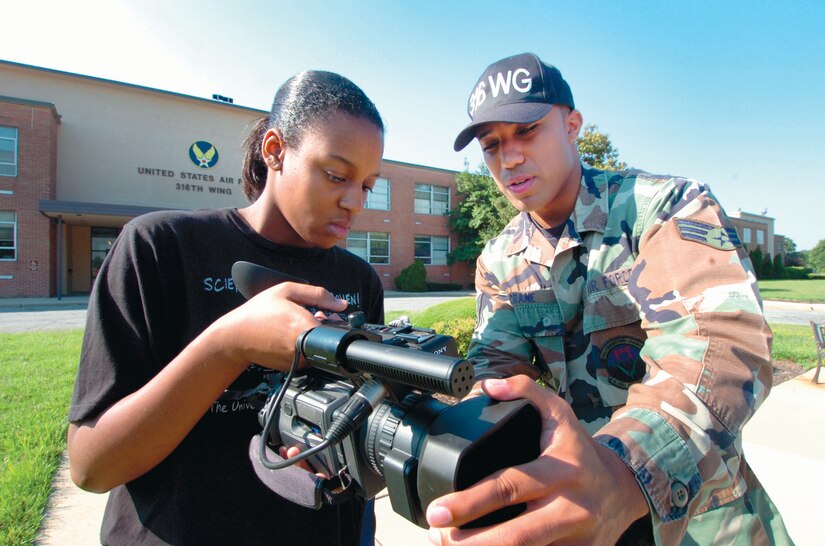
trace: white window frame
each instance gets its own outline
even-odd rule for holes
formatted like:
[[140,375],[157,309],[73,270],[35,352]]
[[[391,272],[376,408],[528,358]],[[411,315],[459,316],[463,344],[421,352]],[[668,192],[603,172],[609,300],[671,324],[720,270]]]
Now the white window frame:
[[[426,265],[448,265],[447,260],[447,256],[450,251],[450,238],[446,236],[416,235],[414,241],[414,248],[415,258],[420,260]],[[427,244],[429,248],[428,254],[419,254],[418,249],[418,245]],[[446,242],[446,249],[436,249],[436,241],[440,243]],[[440,258],[443,252],[443,259]]]
[[389,211],[391,208],[391,187],[390,180],[385,178],[378,178],[372,191],[368,193],[367,200],[365,204],[365,209]]
[[[445,215],[450,209],[450,191],[449,187],[440,186],[429,184],[416,183],[414,190],[414,212],[418,214],[437,215]],[[440,207],[444,201],[435,199],[436,195],[442,196],[446,195],[446,203],[444,211],[436,211],[436,206]],[[427,194],[426,200],[422,197],[418,197],[422,192]],[[423,206],[419,205],[423,203]]]
[[[390,265],[391,261],[390,252],[391,254],[391,234],[382,232],[351,232],[347,239],[347,246],[348,250],[366,260],[368,263],[376,265]],[[365,255],[360,252],[356,252],[351,245],[351,241],[365,241]],[[375,254],[373,242],[378,243],[386,243],[387,252],[386,256],[382,254]]]
[[743,244],[750,244],[751,242],[751,228],[747,227],[743,227]]
[[5,142],[12,142],[13,154],[13,160],[10,162],[0,160],[0,176],[16,177],[18,173],[18,155],[19,133],[17,127],[0,126],[0,141]]
[[17,261],[17,240],[18,236],[17,221],[17,213],[14,211],[0,211],[0,225],[11,225],[12,231],[12,246],[10,247],[6,246],[0,247],[0,250],[5,251],[11,249],[12,253],[12,257],[5,257],[0,254],[0,261]]
[[757,245],[762,246],[764,246],[765,242],[765,232],[762,230],[756,230],[756,241]]

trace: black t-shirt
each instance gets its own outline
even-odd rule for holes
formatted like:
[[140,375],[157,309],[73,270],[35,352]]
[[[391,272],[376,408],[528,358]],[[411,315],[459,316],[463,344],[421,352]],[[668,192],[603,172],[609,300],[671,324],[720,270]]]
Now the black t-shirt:
[[[368,322],[383,323],[383,289],[377,274],[366,262],[343,249],[304,249],[274,244],[247,226],[235,208],[205,211],[151,213],[128,223],[103,264],[91,296],[80,364],[69,416],[71,422],[87,421],[127,395],[141,388],[210,324],[245,301],[231,279],[232,264],[241,259],[305,279],[350,302],[350,310],[363,310]],[[100,536],[104,544],[357,544],[363,506],[362,500],[316,511],[287,502],[264,486],[255,475],[247,454],[250,437],[261,432],[255,405],[228,397],[217,401],[173,452],[150,472],[111,491]],[[235,392],[259,385],[273,371],[252,365],[229,388]],[[272,324],[272,336],[279,335],[278,324]]]

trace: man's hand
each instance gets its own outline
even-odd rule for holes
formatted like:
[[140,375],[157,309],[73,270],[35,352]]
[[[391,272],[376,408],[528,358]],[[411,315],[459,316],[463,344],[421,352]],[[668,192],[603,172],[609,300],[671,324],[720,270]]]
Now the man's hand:
[[[648,513],[647,502],[631,471],[615,453],[595,442],[578,421],[569,405],[562,399],[542,388],[526,376],[483,381],[484,392],[497,400],[528,399],[539,409],[542,418],[541,455],[534,461],[497,472],[463,491],[451,493],[433,501],[427,509],[427,520],[431,526],[430,539],[434,544],[453,544],[465,546],[493,545],[498,546],[516,545],[579,544],[613,545],[632,522]],[[527,510],[514,519],[487,528],[462,530],[457,527],[504,506],[527,502]]]

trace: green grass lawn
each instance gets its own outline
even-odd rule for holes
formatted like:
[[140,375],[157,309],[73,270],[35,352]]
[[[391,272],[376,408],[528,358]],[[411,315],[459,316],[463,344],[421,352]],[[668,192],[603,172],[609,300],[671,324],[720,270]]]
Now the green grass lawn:
[[776,324],[771,324],[774,335],[772,350],[772,359],[777,360],[785,360],[794,362],[807,370],[816,365],[817,361],[817,352],[811,326]]
[[825,303],[825,279],[817,278],[818,279],[796,280],[763,280],[758,282],[760,292],[763,300],[776,300],[802,302],[817,303]]
[[51,489],[51,482],[65,447],[68,409],[80,351],[83,330],[11,334],[0,334],[0,544],[33,544]]

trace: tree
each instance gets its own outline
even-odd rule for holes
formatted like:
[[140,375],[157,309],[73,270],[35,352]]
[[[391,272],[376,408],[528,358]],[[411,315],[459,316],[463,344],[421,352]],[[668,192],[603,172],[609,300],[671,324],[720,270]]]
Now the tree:
[[615,170],[623,170],[627,168],[627,164],[618,160],[618,150],[614,149],[607,134],[601,133],[596,125],[592,124],[587,124],[584,128],[583,132],[577,140],[577,145],[581,159],[585,162],[592,166],[600,169]]
[[479,256],[486,242],[496,236],[518,211],[511,205],[497,187],[486,166],[481,164],[475,172],[470,172],[468,166],[457,177],[457,190],[460,202],[449,213],[451,230],[458,235],[458,245],[448,256],[449,263],[465,261],[472,262]]
[[772,270],[774,279],[781,279],[785,277],[785,267],[782,258],[781,254],[776,254],[778,255],[774,256]]
[[762,273],[757,278],[764,279],[772,279],[776,278],[773,273],[773,261],[771,257],[770,253],[766,253],[763,258],[760,272]]
[[795,266],[802,267],[806,266],[806,258],[803,252],[797,251],[797,244],[791,239],[785,236],[784,241],[784,247],[785,253],[784,266]]
[[818,242],[808,253],[808,266],[818,272],[825,272],[825,239]]
[[749,252],[749,256],[751,260],[753,267],[754,272],[758,280],[762,278],[762,266],[764,259],[763,254],[760,247],[757,246],[754,250]]

